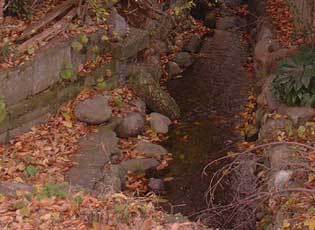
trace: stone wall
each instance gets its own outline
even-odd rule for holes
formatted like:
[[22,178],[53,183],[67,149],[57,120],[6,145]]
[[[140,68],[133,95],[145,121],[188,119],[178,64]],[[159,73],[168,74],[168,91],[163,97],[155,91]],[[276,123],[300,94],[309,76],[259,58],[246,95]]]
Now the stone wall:
[[[27,62],[20,66],[1,72],[0,73],[0,99],[5,102],[6,116],[0,123],[0,143],[6,142],[11,138],[30,129],[34,125],[47,120],[48,114],[53,113],[64,103],[75,97],[84,87],[90,87],[96,84],[96,79],[104,74],[104,69],[110,69],[113,76],[106,80],[111,84],[124,79],[127,74],[134,71],[138,68],[133,64],[131,66],[131,60],[136,58],[139,52],[151,47],[155,45],[157,40],[166,38],[174,26],[173,19],[164,16],[148,29],[142,30],[131,27],[129,35],[119,41],[113,42],[105,42],[101,39],[105,31],[98,31],[92,34],[88,35],[88,42],[79,50],[76,49],[73,42],[80,39],[78,37],[64,40],[56,39],[52,41]],[[79,65],[83,64],[87,61],[92,60],[97,56],[94,47],[98,47],[98,54],[110,52],[113,56],[112,62],[105,65],[100,68],[93,73],[83,77],[78,75],[76,71]],[[147,69],[152,72],[153,76],[161,74],[153,66],[147,65]],[[62,77],[65,70],[72,74],[71,79],[65,81]]]

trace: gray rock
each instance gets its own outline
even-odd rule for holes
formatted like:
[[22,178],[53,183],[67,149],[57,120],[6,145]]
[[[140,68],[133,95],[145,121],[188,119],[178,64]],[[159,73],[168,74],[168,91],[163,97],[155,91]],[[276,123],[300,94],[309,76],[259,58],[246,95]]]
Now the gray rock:
[[259,140],[270,139],[275,138],[281,130],[285,132],[288,125],[289,120],[280,118],[282,119],[267,119],[265,123],[262,126],[259,133]]
[[111,12],[109,16],[107,21],[109,26],[109,32],[112,36],[113,35],[115,34],[119,36],[119,38],[122,38],[126,36],[129,30],[129,27],[127,23],[124,18],[120,15],[118,14],[117,10],[113,7]]
[[272,112],[273,111],[277,110],[280,107],[281,103],[278,99],[272,92],[272,88],[271,84],[275,76],[271,75],[267,80],[264,85],[263,85],[261,94],[258,96],[257,101],[258,105],[262,107],[267,107],[268,110]]
[[160,192],[165,190],[165,188],[164,181],[161,179],[154,178],[150,178],[149,181],[148,185],[150,189],[156,192]]
[[131,172],[144,172],[150,169],[157,167],[159,164],[159,163],[156,159],[152,158],[148,158],[146,159],[133,159],[125,161],[123,161],[120,165],[121,169],[122,169],[126,172],[130,171]]
[[279,112],[282,114],[286,115],[292,120],[295,125],[301,125],[306,122],[311,120],[314,116],[315,118],[315,110],[314,108],[306,107],[291,107],[283,105],[279,108]]
[[168,153],[168,151],[163,147],[157,144],[155,144],[148,142],[144,141],[140,141],[137,145],[135,149],[134,150],[139,153],[141,153],[148,157],[154,157],[164,155]]
[[290,157],[293,152],[292,148],[290,148],[290,146],[286,144],[280,144],[275,146],[274,146],[269,149],[268,150],[267,152],[269,159],[270,164],[272,169],[278,169],[278,170],[284,167],[284,169],[287,165]]
[[155,112],[150,114],[149,119],[150,125],[153,130],[158,133],[162,133],[166,134],[168,131],[168,127],[171,123],[171,120],[167,117],[159,113],[155,113]]
[[130,113],[125,117],[123,119],[119,126],[117,127],[116,131],[118,136],[121,137],[133,137],[138,135],[142,133],[144,129],[144,119],[143,115],[139,113],[133,112],[134,113]]
[[194,34],[188,42],[184,45],[183,50],[184,51],[192,53],[197,53],[199,51],[201,44],[201,39],[198,35]]
[[75,115],[78,120],[81,121],[91,124],[97,125],[103,123],[107,121],[111,118],[112,113],[112,109],[108,104],[108,97],[106,96],[96,95],[96,96],[81,102],[75,107],[74,112]]
[[95,190],[98,194],[106,194],[112,192],[120,192],[122,189],[122,182],[120,177],[120,173],[119,166],[117,165],[113,165],[107,164],[109,165],[106,165],[103,171],[103,177],[95,183],[94,191]]
[[178,53],[177,53],[174,59],[174,62],[178,64],[180,67],[184,67],[186,68],[192,65],[193,63],[193,59],[190,53],[186,52],[180,52]]
[[115,133],[105,127],[101,127],[97,133],[91,133],[86,136],[80,140],[78,153],[75,155],[73,160],[78,163],[69,170],[67,174],[67,178],[70,184],[74,186],[81,187],[86,189],[91,190],[95,189],[95,186],[98,181],[102,181],[103,185],[110,186],[112,183],[112,181],[103,181],[104,175],[103,169],[104,165],[110,161],[110,156],[118,152],[118,139]]
[[284,189],[287,184],[288,184],[291,179],[293,172],[289,170],[280,170],[274,174],[273,183],[273,187],[278,190]]
[[25,184],[21,183],[6,181],[4,182],[0,182],[0,194],[4,195],[15,196],[17,191],[23,191],[30,192],[30,193],[34,191],[34,188],[30,185]]
[[174,62],[171,61],[167,63],[166,66],[166,70],[171,78],[172,77],[179,75],[180,74],[181,74],[182,71],[178,64]]
[[231,16],[227,16],[220,18],[217,22],[217,26],[216,28],[220,30],[230,30],[236,27],[238,23],[237,17]]
[[111,117],[111,118],[106,125],[103,126],[103,127],[113,131],[119,126],[122,121],[122,118],[118,117]]
[[145,102],[144,102],[140,99],[136,99],[132,101],[131,104],[135,106],[137,108],[138,112],[140,112],[142,114],[146,114],[146,106]]

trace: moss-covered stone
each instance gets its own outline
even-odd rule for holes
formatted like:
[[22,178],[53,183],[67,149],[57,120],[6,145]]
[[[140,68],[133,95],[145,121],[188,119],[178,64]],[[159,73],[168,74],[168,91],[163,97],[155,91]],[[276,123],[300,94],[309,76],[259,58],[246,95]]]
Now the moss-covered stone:
[[141,72],[130,76],[129,81],[132,87],[135,92],[147,105],[151,110],[158,112],[167,116],[172,119],[177,119],[180,115],[180,110],[177,104],[173,98],[165,91],[159,85],[153,78],[149,73]]

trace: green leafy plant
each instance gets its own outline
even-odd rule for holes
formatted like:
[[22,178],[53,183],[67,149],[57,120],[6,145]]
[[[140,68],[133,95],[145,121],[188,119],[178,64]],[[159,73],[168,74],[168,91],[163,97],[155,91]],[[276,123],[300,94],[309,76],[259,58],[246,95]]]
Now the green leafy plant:
[[315,52],[309,47],[303,47],[296,53],[291,57],[285,59],[280,62],[277,69],[275,78],[272,83],[272,91],[280,100],[288,105],[293,106],[306,106],[315,107]]
[[26,167],[25,172],[28,176],[33,177],[35,176],[38,170],[37,169],[37,168],[31,165],[30,165]]

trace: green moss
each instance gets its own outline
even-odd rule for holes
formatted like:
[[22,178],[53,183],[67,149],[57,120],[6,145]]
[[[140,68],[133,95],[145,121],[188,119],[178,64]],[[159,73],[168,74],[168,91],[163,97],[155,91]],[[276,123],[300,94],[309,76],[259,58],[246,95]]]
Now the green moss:
[[73,64],[67,64],[63,66],[65,67],[61,70],[60,75],[61,79],[64,80],[72,80],[75,75],[73,66],[71,65]]
[[81,44],[79,41],[73,41],[71,45],[71,46],[75,51],[80,52],[83,48],[82,42]]
[[6,117],[7,113],[6,109],[6,105],[4,101],[4,99],[0,98],[0,124]]

